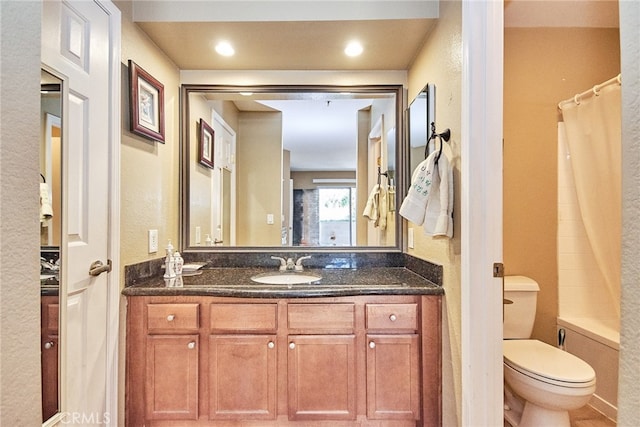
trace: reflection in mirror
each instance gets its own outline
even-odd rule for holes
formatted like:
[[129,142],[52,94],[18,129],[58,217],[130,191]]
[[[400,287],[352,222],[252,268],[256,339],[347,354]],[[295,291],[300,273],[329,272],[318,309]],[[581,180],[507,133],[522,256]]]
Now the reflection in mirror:
[[40,244],[41,272],[40,276],[41,294],[41,356],[42,378],[42,403],[43,423],[59,411],[59,370],[60,351],[59,344],[59,296],[60,254],[62,201],[61,170],[62,141],[61,124],[62,109],[61,82],[58,78],[43,70],[41,76],[41,132],[40,157]]
[[423,89],[410,104],[408,118],[408,129],[410,148],[410,169],[411,175],[419,163],[423,161],[434,148],[434,141],[430,141],[429,146],[426,146],[430,136],[430,123],[435,123],[435,84],[428,84]]
[[[402,159],[398,135],[401,124],[398,119],[402,104],[402,86],[332,87],[287,87],[281,86],[241,87],[184,85],[182,89],[183,109],[182,215],[183,249],[222,250],[241,247],[280,248],[377,247],[398,248],[399,236],[395,215],[397,173]],[[213,138],[200,138],[201,119],[213,130]],[[213,166],[201,161],[204,153],[213,153]]]

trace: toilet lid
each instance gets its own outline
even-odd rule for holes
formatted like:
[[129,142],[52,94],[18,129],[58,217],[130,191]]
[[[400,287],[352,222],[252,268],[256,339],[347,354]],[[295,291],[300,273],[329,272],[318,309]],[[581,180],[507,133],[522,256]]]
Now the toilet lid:
[[591,366],[581,359],[569,353],[537,340],[503,340],[503,347],[504,362],[511,367],[527,375],[544,381],[569,387],[574,386],[584,386],[595,381],[595,372]]

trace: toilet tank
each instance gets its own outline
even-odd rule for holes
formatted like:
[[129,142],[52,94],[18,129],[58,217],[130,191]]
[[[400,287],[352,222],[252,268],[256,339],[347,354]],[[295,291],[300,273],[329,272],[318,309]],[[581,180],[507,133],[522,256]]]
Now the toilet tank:
[[531,337],[535,319],[537,299],[537,295],[539,290],[539,286],[537,282],[529,277],[521,276],[505,276],[504,281],[504,312],[503,337],[506,339],[527,339]]

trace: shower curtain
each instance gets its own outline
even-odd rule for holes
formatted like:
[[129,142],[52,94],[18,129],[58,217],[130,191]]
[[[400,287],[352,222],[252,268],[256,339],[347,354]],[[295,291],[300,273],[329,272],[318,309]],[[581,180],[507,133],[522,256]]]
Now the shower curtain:
[[[564,122],[575,182],[578,202],[588,238],[598,265],[606,281],[605,285],[614,302],[620,302],[621,250],[621,111],[620,84],[614,83],[594,91],[591,96],[560,104]],[[619,303],[615,307],[618,319],[620,315]]]

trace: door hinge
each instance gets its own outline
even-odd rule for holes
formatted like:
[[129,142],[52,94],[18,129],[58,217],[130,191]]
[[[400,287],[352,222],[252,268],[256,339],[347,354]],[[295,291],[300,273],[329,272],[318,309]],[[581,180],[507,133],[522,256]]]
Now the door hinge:
[[493,266],[493,277],[504,277],[504,265],[501,263],[494,263]]

